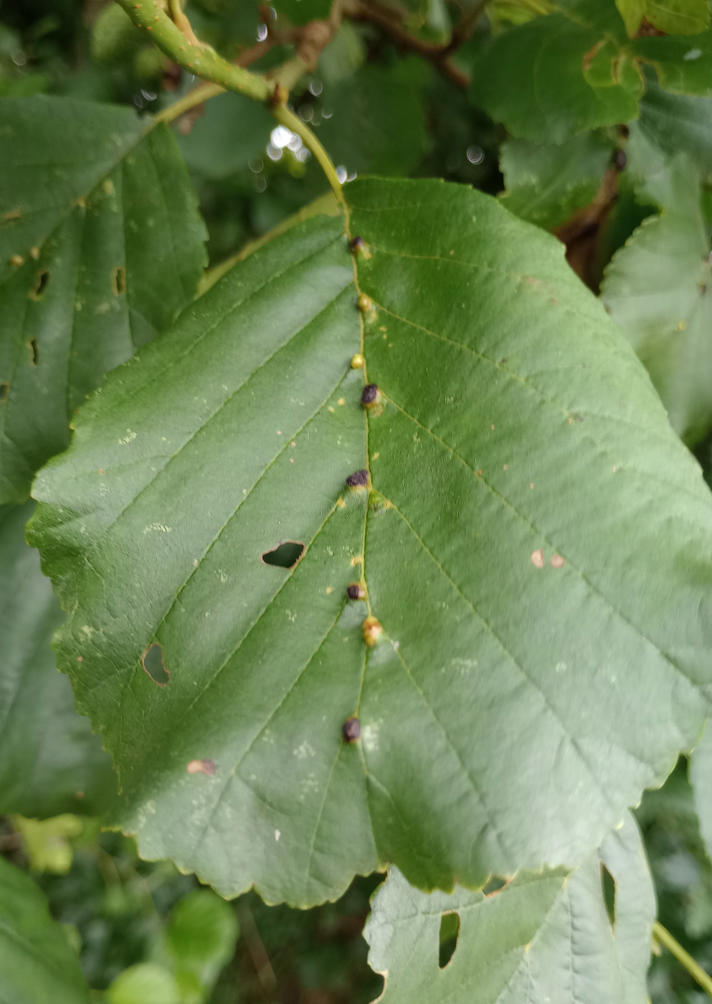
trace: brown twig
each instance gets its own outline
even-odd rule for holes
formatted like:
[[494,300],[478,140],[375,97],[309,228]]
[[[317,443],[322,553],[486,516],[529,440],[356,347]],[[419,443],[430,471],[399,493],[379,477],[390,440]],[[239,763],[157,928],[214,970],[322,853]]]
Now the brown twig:
[[424,40],[410,34],[403,27],[400,16],[391,9],[382,6],[373,0],[348,0],[344,13],[352,20],[374,24],[382,30],[394,43],[400,49],[417,53],[427,60],[461,89],[468,90],[470,83],[470,77],[452,62],[449,56],[452,51],[451,42],[441,45]]
[[476,29],[477,25],[487,6],[489,0],[479,0],[470,10],[465,13],[453,30],[450,40],[443,49],[444,54],[449,55],[470,39]]

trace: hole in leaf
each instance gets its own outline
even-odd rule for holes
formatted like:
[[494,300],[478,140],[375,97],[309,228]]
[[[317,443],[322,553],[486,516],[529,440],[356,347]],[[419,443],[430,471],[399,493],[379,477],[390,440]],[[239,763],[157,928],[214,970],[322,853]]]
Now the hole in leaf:
[[38,346],[36,338],[32,338],[28,343],[29,349],[30,347],[31,361],[32,365],[35,366],[38,364],[39,355]]
[[119,266],[113,269],[113,287],[115,295],[120,295],[126,292],[126,270],[124,266]]
[[50,276],[49,270],[46,269],[39,272],[37,276],[34,288],[32,293],[32,297],[37,300],[40,299],[46,290]]
[[141,658],[143,668],[152,680],[159,686],[164,686],[169,682],[170,676],[170,672],[165,665],[163,647],[158,643],[152,643],[144,652]]
[[602,892],[605,905],[611,927],[615,930],[615,915],[616,881],[603,863],[601,865],[601,876]]
[[493,876],[488,881],[483,888],[483,894],[486,896],[490,896],[495,894],[501,890],[507,883],[507,879],[500,876]]
[[0,382],[0,402],[6,401],[9,396],[10,388],[10,384],[7,380],[3,382]]
[[460,931],[461,923],[459,914],[455,912],[442,913],[440,925],[439,946],[439,966],[442,970],[449,964],[457,947]]
[[290,541],[279,542],[279,544],[271,550],[264,552],[261,557],[262,561],[266,564],[290,569],[294,567],[301,558],[305,549],[305,545],[299,541]]

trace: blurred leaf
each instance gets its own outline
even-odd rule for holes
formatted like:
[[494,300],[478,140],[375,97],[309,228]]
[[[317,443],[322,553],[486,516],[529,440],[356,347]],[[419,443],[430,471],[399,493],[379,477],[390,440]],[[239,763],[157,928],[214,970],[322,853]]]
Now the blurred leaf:
[[0,506],[0,636],[4,640],[0,669],[0,811],[47,818],[63,812],[95,812],[108,804],[116,787],[110,760],[101,748],[99,738],[92,734],[88,719],[76,713],[69,679],[57,670],[49,641],[63,617],[48,580],[41,574],[39,555],[25,544],[24,527],[35,506],[30,504],[20,507]]
[[186,12],[198,37],[212,46],[229,59],[235,59],[242,50],[256,43],[258,26],[263,20],[258,0],[192,0],[188,0]]
[[660,215],[647,218],[622,249],[617,252],[606,269],[600,293],[604,302],[645,365],[667,409],[672,426],[688,444],[698,443],[712,428],[712,384],[708,375],[712,368],[712,266],[708,228],[701,208],[699,178],[689,160],[681,155],[668,162],[645,181],[645,192],[663,209]]
[[429,143],[424,112],[424,90],[430,75],[428,67],[419,59],[402,59],[389,68],[367,65],[348,78],[325,88],[323,100],[323,119],[319,124],[317,134],[335,163],[344,166],[348,172],[375,173],[386,175],[409,174],[424,156]]
[[302,25],[314,19],[327,19],[330,13],[332,0],[274,0],[273,5],[278,17],[285,17],[289,23],[296,25]]
[[66,814],[41,821],[17,816],[13,816],[13,824],[22,836],[25,850],[32,870],[38,872],[50,872],[56,874],[66,874],[71,868],[74,852],[70,839],[79,835],[82,831],[82,822],[77,816]]
[[662,31],[673,34],[691,35],[702,31],[709,25],[709,0],[636,0],[616,0],[616,4],[625,22],[628,33],[631,37],[637,34],[644,16],[651,25]]
[[646,159],[656,157],[651,147],[656,147],[665,154],[672,155],[681,152],[694,161],[705,174],[712,172],[712,98],[674,94],[661,89],[653,79],[648,78],[646,93],[641,103],[639,121],[631,127],[643,135],[650,145],[640,160],[639,168],[641,176],[651,172]]
[[[712,728],[708,721],[706,729],[692,755],[690,761],[690,781],[694,795],[694,803],[698,815],[701,833],[707,850],[708,857],[712,860]],[[710,918],[710,927],[712,927],[712,905],[708,907]]]
[[342,23],[331,42],[320,54],[318,66],[320,74],[328,85],[334,85],[341,81],[350,79],[358,68],[363,65],[366,55],[366,49],[360,34],[349,21]]
[[628,121],[637,117],[638,103],[643,87],[638,68],[626,53],[627,39],[621,19],[611,0],[567,0],[557,12],[505,30],[480,47],[474,58],[471,93],[473,102],[482,107],[496,120],[503,122],[514,135],[538,143],[561,143],[577,132]]
[[68,444],[71,414],[107,371],[133,354],[136,348],[153,338],[193,296],[202,268],[204,230],[186,172],[168,127],[147,125],[130,109],[44,97],[6,100],[0,104],[0,130],[6,148],[0,182],[0,203],[6,208],[0,222],[0,308],[4,312],[0,344],[0,502],[24,501],[35,469]]
[[[346,185],[351,234],[364,238],[363,255],[349,252],[343,218],[312,217],[246,258],[187,310],[170,331],[115,373],[83,409],[71,449],[48,464],[34,485],[41,505],[30,528],[70,612],[56,650],[120,768],[125,796],[119,819],[149,858],[170,857],[230,896],[254,883],[266,899],[308,904],[336,896],[358,874],[395,860],[412,882],[433,887],[552,862],[580,860],[648,786],[663,780],[681,745],[694,743],[708,710],[710,620],[698,597],[710,582],[712,502],[697,465],[671,430],[647,375],[604,311],[565,265],[561,244],[466,186],[378,179]],[[380,415],[360,407],[365,373],[349,362],[361,350],[384,395]],[[304,545],[305,555],[291,570],[267,565],[260,557],[286,540]],[[364,645],[364,621],[371,608],[384,627],[381,645]],[[344,742],[342,724],[357,712],[362,724],[361,742]],[[348,601],[346,586],[362,576],[369,601]],[[346,482],[370,465],[374,494]]]
[[700,34],[689,37],[660,36],[640,38],[631,43],[632,52],[655,67],[661,86],[666,89],[674,92],[708,96],[712,96],[712,28]]
[[[646,1004],[646,981],[656,900],[635,821],[627,815],[624,827],[608,837],[601,850],[575,871],[521,872],[491,896],[458,888],[453,894],[418,892],[393,867],[376,897],[363,935],[370,945],[369,964],[386,978],[383,1004],[410,1004],[414,1001],[446,1001],[458,1004],[520,1004],[524,1001],[574,1001],[581,1004]],[[438,966],[438,938],[442,919],[453,911],[460,917],[460,930],[453,956],[444,969]],[[602,885],[604,867],[615,881],[615,927],[609,918]]]
[[187,985],[192,981],[200,993],[200,1000],[206,999],[213,987],[222,968],[233,955],[238,932],[238,926],[233,905],[227,903],[210,890],[198,889],[187,895],[180,900],[174,910],[162,940],[163,948],[156,958],[170,967],[181,985]]
[[[44,896],[28,877],[0,857],[0,995],[6,1004],[88,1004],[89,994],[78,960],[63,929],[51,919]],[[177,1004],[172,1000],[165,1004]]]
[[[659,919],[707,971],[712,970],[712,867],[705,854],[690,786],[687,779],[685,762],[682,758],[678,766],[662,788],[645,793],[636,815],[643,831],[645,844],[656,886]],[[667,1004],[672,1001],[697,1001],[696,992],[699,988],[692,978],[670,953],[664,952],[659,956],[653,956],[649,982],[653,1004]]]
[[129,968],[117,976],[106,992],[107,1004],[182,1004],[180,987],[170,971],[154,963],[140,963]]
[[509,140],[502,144],[500,164],[505,181],[506,190],[501,196],[503,205],[516,215],[546,229],[553,230],[571,218],[577,211],[590,203],[600,189],[606,170],[610,164],[613,147],[612,140],[596,133],[585,133],[559,145],[551,144],[537,145],[524,140]]
[[649,0],[616,0],[616,5],[624,21],[628,35],[632,37],[637,33],[644,15],[649,5]]
[[246,168],[250,160],[263,155],[274,125],[274,118],[266,107],[240,94],[228,93],[216,97],[206,102],[203,113],[195,122],[187,135],[179,134],[179,145],[189,167],[210,179],[222,179]]

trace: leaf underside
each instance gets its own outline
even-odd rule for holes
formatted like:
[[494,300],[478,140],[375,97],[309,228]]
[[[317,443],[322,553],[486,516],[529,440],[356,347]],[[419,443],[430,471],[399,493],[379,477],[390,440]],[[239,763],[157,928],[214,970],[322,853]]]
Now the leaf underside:
[[0,581],[0,636],[4,642],[0,667],[0,812],[43,818],[66,812],[96,812],[108,803],[115,786],[110,758],[101,749],[98,737],[92,734],[88,720],[76,714],[71,686],[67,677],[58,672],[50,643],[53,632],[63,617],[48,580],[41,573],[38,554],[27,547],[24,538],[25,525],[35,506],[31,505],[0,507],[0,552],[5,560],[4,573]]
[[[363,180],[347,186],[351,235],[365,238],[368,253],[351,255],[340,218],[313,217],[256,251],[185,312],[171,330],[115,372],[81,410],[71,450],[47,464],[34,485],[39,507],[30,530],[69,615],[58,642],[58,659],[116,762],[125,794],[120,824],[138,834],[142,855],[171,858],[230,896],[255,883],[263,898],[306,906],[339,895],[354,875],[393,861],[416,886],[450,888],[527,867],[578,863],[694,742],[705,718],[709,681],[710,618],[699,594],[709,588],[712,509],[699,469],[671,431],[647,375],[602,309],[564,265],[562,246],[473,189],[434,182]],[[292,569],[266,564],[260,557],[288,540],[306,548]],[[372,613],[385,629],[378,645],[365,646],[361,623]],[[358,405],[365,381],[380,385],[383,400],[368,413]],[[345,478],[365,468],[375,491],[346,487]],[[341,724],[357,714],[361,738],[344,742]],[[345,589],[354,580],[366,587],[366,600],[348,600]],[[350,369],[351,356],[362,351],[369,369]]]
[[175,138],[165,125],[147,125],[131,109],[41,96],[30,99],[5,99],[0,110],[0,134],[3,144],[3,168],[0,180],[0,204],[6,209],[0,217],[0,309],[4,318],[0,342],[0,502],[21,502],[27,499],[33,474],[51,455],[67,447],[71,414],[108,371],[158,334],[192,298],[204,263],[204,230]]
[[[490,895],[458,889],[452,894],[420,892],[409,885],[395,868],[377,894],[363,935],[370,944],[369,965],[385,975],[385,988],[378,1000],[388,1004],[408,1004],[411,1000],[446,1001],[458,1004],[520,1004],[524,1001],[575,1001],[579,1004],[647,1004],[646,978],[655,910],[655,896],[640,837],[632,817],[627,817],[623,827],[606,838],[601,848],[572,873],[564,869],[523,873]],[[461,918],[459,935],[452,960],[443,968],[438,968],[438,935],[442,915],[453,912]],[[614,917],[609,918],[602,886],[603,867],[615,882]]]

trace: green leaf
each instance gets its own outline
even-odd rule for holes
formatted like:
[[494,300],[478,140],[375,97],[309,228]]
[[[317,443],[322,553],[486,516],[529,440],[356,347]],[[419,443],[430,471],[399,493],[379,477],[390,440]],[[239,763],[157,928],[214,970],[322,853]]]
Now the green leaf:
[[180,1004],[182,999],[179,985],[171,972],[155,963],[139,963],[128,968],[118,975],[106,991],[107,1004],[148,1004]]
[[632,37],[638,32],[643,18],[646,14],[649,4],[649,0],[616,0],[616,6],[622,18],[623,18],[628,35]]
[[328,19],[331,8],[330,0],[275,0],[275,8],[279,17],[285,17],[291,23],[297,25],[303,25],[314,19]]
[[0,812],[46,817],[65,812],[96,812],[107,804],[115,787],[110,759],[101,749],[98,737],[92,734],[88,720],[76,713],[69,679],[57,671],[49,640],[63,618],[49,581],[42,575],[38,555],[24,543],[25,524],[35,507],[31,504],[22,507],[0,506],[0,554],[3,560],[0,582],[0,636],[4,640],[0,672]]
[[192,979],[193,983],[203,991],[202,999],[210,993],[221,970],[233,955],[238,929],[234,908],[209,890],[202,889],[193,891],[181,899],[174,910],[164,936],[164,943],[158,959],[171,967],[180,983],[187,983]]
[[71,947],[67,935],[51,918],[45,897],[27,875],[0,857],[0,971],[2,975],[0,998],[4,1004],[88,1004],[89,995],[76,954]]
[[553,144],[539,145],[523,140],[509,140],[502,144],[500,165],[505,181],[506,190],[501,196],[504,206],[516,215],[546,229],[552,230],[566,222],[580,209],[586,206],[593,200],[600,188],[607,168],[610,164],[613,147],[611,140],[595,133],[586,133],[559,145]]
[[194,294],[203,263],[203,228],[174,137],[166,126],[146,125],[129,109],[41,96],[29,99],[7,99],[0,108],[0,131],[5,151],[0,183],[0,204],[7,208],[0,220],[0,305],[4,320],[0,343],[0,502],[21,502],[27,497],[33,473],[47,458],[67,446],[71,413],[97,385],[106,371],[124,360],[171,321]]
[[13,816],[13,823],[18,832],[22,836],[23,848],[32,871],[37,872],[49,872],[55,874],[66,874],[72,866],[74,850],[70,840],[82,834],[83,824],[79,817],[69,814],[65,814],[41,821],[20,816]]
[[700,831],[705,844],[708,856],[712,860],[712,730],[708,721],[704,732],[690,759],[689,770],[690,781],[693,791],[695,807],[698,815]]
[[712,96],[712,29],[708,29],[704,33],[690,37],[646,37],[638,39],[631,43],[631,47],[635,54],[655,67],[660,84],[666,89],[674,92],[693,94],[704,96]]
[[712,345],[709,334],[712,323],[712,265],[708,232],[701,204],[699,178],[695,169],[683,155],[664,163],[645,183],[645,192],[663,208],[661,215],[647,218],[607,266],[601,289],[603,301],[645,365],[668,411],[671,425],[688,444],[698,443],[712,428],[712,390],[708,376],[712,361]]
[[388,175],[409,174],[418,164],[428,148],[423,92],[431,73],[420,59],[399,60],[391,69],[367,64],[353,75],[325,88],[321,108],[330,117],[321,119],[316,132],[335,163],[344,166],[349,173],[375,172]]
[[[579,862],[695,740],[708,709],[710,621],[698,598],[711,579],[712,505],[698,466],[674,435],[646,374],[604,311],[565,265],[562,245],[475,190],[443,183],[372,180],[347,186],[351,233],[366,240],[353,265],[340,220],[314,216],[248,256],[184,313],[173,329],[112,375],[81,411],[72,448],[45,467],[34,487],[41,504],[30,529],[69,614],[58,641],[58,657],[120,770],[126,801],[120,818],[148,858],[169,857],[231,896],[254,883],[266,900],[306,904],[338,896],[354,875],[393,861],[415,885],[449,887],[456,877],[472,886],[520,867]],[[361,350],[384,397],[370,413],[359,406],[366,374],[348,363]],[[306,550],[292,570],[264,563],[260,557],[290,540]],[[385,628],[380,644],[365,647],[361,627],[370,610]],[[347,476],[369,467],[376,491],[346,487]],[[345,743],[341,725],[353,714],[361,719],[361,739]],[[368,600],[347,600],[347,585],[362,578]]]
[[227,93],[212,99],[206,103],[204,113],[195,121],[188,135],[179,135],[180,148],[190,168],[210,179],[224,179],[246,168],[249,161],[263,154],[269,140],[270,132],[274,125],[274,119],[267,108],[241,94]]
[[627,40],[619,14],[611,2],[599,0],[564,3],[561,10],[502,32],[476,53],[472,77],[472,100],[515,135],[535,143],[551,142],[562,143],[574,134],[602,126],[616,124],[636,118],[643,85],[638,68],[625,49]]
[[[655,896],[639,833],[633,819],[628,816],[623,828],[610,835],[598,852],[572,873],[561,870],[520,873],[491,895],[459,888],[453,893],[423,893],[410,886],[395,868],[376,895],[364,935],[370,946],[369,965],[385,977],[384,1004],[408,1004],[414,1000],[451,1002],[457,1004],[519,1004],[523,1001],[575,1001],[579,1004],[645,1004],[648,1000],[646,981],[655,911]],[[438,967],[438,938],[442,918],[454,913],[459,917],[459,936],[452,958],[444,968]],[[615,882],[615,918],[609,919],[602,882],[605,869]]]
[[675,34],[690,35],[701,32],[709,25],[710,16],[709,9],[709,0],[647,0],[616,0],[616,5],[625,23],[628,34],[632,37],[636,35],[644,17],[653,26],[666,33]]
[[[707,175],[712,167],[712,98],[672,94],[663,90],[652,80],[648,78],[645,96],[641,103],[639,121],[631,126],[632,132],[643,134],[649,145],[670,156],[682,151]],[[642,176],[650,172],[649,158],[654,162],[660,160],[660,154],[649,148],[640,159],[639,168]]]

